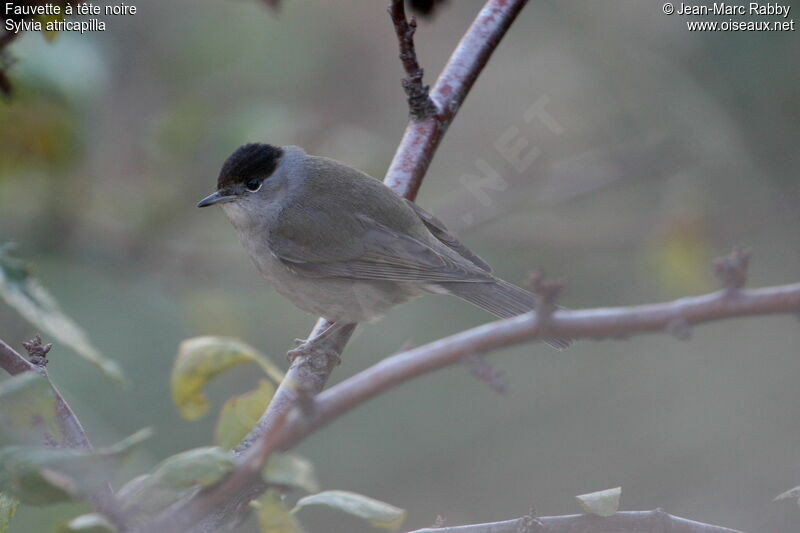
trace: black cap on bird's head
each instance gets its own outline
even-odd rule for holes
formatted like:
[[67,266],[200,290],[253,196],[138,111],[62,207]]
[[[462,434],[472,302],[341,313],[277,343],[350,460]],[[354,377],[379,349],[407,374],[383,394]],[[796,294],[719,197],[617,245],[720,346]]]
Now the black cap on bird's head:
[[223,165],[218,178],[217,191],[200,201],[196,206],[203,207],[235,200],[234,189],[242,189],[238,185],[243,185],[246,190],[254,192],[259,189],[262,181],[268,178],[274,172],[283,153],[283,149],[269,144],[257,143],[250,143],[240,147],[229,156]]

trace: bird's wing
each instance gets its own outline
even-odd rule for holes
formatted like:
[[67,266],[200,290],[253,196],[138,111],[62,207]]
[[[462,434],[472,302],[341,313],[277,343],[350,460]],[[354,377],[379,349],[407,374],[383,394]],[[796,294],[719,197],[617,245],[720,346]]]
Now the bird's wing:
[[270,247],[273,253],[289,267],[298,273],[310,277],[373,280],[433,282],[460,281],[486,282],[493,279],[492,275],[439,242],[421,234],[381,224],[363,214],[351,213],[346,216],[339,216],[333,225],[335,214],[325,209],[316,209],[303,216],[291,216],[292,224],[280,223],[270,234]]
[[432,235],[444,244],[466,259],[473,263],[474,265],[487,272],[492,272],[491,266],[457,239],[446,227],[443,222],[433,215],[429,213],[412,201],[405,200],[407,204],[423,222]]

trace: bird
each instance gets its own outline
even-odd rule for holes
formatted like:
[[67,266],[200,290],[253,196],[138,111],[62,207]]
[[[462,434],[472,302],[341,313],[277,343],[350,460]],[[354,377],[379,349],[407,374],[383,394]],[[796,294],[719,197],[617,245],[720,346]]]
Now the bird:
[[[241,243],[261,275],[279,293],[303,310],[326,318],[332,324],[319,335],[307,340],[290,353],[305,353],[340,329],[351,324],[375,321],[396,305],[427,294],[453,295],[502,319],[532,311],[536,305],[536,295],[494,275],[489,264],[459,241],[440,220],[413,202],[398,195],[382,182],[344,163],[328,158],[307,154],[301,147],[251,143],[237,148],[223,164],[217,180],[217,190],[197,203],[198,208],[219,204],[237,232]],[[561,351],[571,344],[570,339],[546,338],[545,342]]]

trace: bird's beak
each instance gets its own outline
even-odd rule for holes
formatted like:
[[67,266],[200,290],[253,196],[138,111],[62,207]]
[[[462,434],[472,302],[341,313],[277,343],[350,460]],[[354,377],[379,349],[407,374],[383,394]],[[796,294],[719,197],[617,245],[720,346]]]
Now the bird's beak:
[[217,191],[202,199],[197,205],[197,207],[204,207],[222,203],[226,203],[235,200],[235,196],[227,194],[221,191]]

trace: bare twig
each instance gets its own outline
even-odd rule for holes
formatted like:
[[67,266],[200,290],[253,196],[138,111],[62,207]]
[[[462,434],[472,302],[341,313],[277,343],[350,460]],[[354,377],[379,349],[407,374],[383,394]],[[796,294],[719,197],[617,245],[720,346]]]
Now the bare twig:
[[429,87],[422,83],[424,72],[417,59],[413,37],[417,27],[416,18],[412,16],[410,20],[406,18],[404,0],[391,0],[388,10],[395,29],[399,45],[400,52],[399,57],[408,76],[402,80],[402,85],[407,95],[410,114],[413,120],[423,120],[430,117],[434,117],[437,113],[437,109],[429,94]]
[[[537,517],[538,524],[531,527],[526,526],[521,530],[539,533],[605,533],[611,531],[615,533],[641,533],[645,532],[682,533],[742,533],[742,532],[719,526],[702,523],[671,515],[658,509],[651,511],[635,511],[619,512],[610,517],[601,517],[593,515],[570,515],[543,517]],[[497,522],[441,528],[427,528],[413,531],[409,533],[519,533],[523,518]]]

